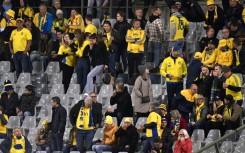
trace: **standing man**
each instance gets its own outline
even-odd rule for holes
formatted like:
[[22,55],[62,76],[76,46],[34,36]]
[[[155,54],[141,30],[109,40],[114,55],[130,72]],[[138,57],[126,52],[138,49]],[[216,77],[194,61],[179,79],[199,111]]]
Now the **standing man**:
[[87,32],[91,34],[97,34],[98,32],[97,28],[93,23],[92,25],[93,16],[91,14],[87,14],[85,17],[86,28],[85,29],[85,34]]
[[142,30],[144,30],[147,23],[147,18],[146,20],[143,16],[143,12],[142,8],[136,8],[135,11],[135,16],[134,20],[131,21],[130,25],[132,26],[133,25],[133,21],[136,19],[140,20],[140,26]]
[[180,49],[177,47],[173,47],[171,50],[171,54],[168,58],[164,59],[164,60],[161,66],[160,72],[162,76],[166,77],[167,86],[168,102],[168,111],[172,110],[171,109],[171,104],[175,94],[177,95],[183,88],[183,79],[186,75],[187,73],[187,69],[186,64],[183,58],[179,57],[180,51],[179,53]]
[[97,13],[96,18],[101,19],[102,19],[103,13],[103,8],[102,3],[103,5],[103,0],[88,0],[87,8],[88,6],[87,10],[87,14],[93,14],[93,10],[94,2],[96,2]]
[[14,66],[15,66],[17,78],[19,77],[20,73],[25,72],[29,73],[31,72],[30,59],[28,52],[30,48],[32,40],[32,36],[30,31],[27,29],[23,27],[24,21],[23,19],[19,18],[15,21],[17,21],[17,25],[16,23],[17,28],[11,33],[9,46],[11,53],[13,56]]
[[52,130],[51,141],[51,147],[53,151],[62,151],[63,147],[63,137],[65,129],[66,124],[66,120],[67,114],[66,110],[60,103],[60,98],[58,97],[54,97],[51,99],[52,113],[51,130]]
[[71,124],[76,128],[76,132],[77,148],[80,153],[82,153],[85,151],[83,150],[84,144],[84,140],[86,144],[86,151],[91,151],[92,149],[92,142],[94,135],[94,126],[93,117],[96,115],[93,113],[92,106],[92,101],[93,101],[91,97],[86,97],[85,99],[80,101],[76,104],[73,107],[70,112],[70,114],[69,116]]
[[90,94],[90,98],[91,97],[93,102],[92,103],[92,109],[94,116],[93,115],[93,120],[95,127],[96,128],[97,128],[101,127],[102,117],[103,117],[102,112],[102,104],[98,102],[97,101],[97,94],[95,92],[91,92]]
[[157,70],[159,65],[160,60],[161,44],[163,39],[163,35],[164,33],[162,20],[160,19],[161,11],[159,7],[154,7],[152,11],[152,16],[149,17],[149,20],[146,25],[145,29],[145,33],[148,38],[149,36],[149,43],[148,45],[151,49],[152,54],[153,58],[154,59],[150,61],[153,61],[155,65],[155,69]]

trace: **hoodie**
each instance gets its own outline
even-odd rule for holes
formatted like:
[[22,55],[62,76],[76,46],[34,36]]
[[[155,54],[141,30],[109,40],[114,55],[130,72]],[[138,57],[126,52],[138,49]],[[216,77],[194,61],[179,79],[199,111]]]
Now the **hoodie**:
[[152,15],[152,16],[149,17],[149,20],[146,25],[145,29],[145,33],[148,38],[149,36],[149,41],[157,42],[161,42],[163,39],[163,35],[164,33],[162,20],[157,16]]
[[189,23],[186,19],[186,18],[182,16],[179,12],[176,12],[172,14],[170,18],[170,39],[174,40],[175,41],[180,39],[184,39],[184,30],[189,28]]
[[146,137],[150,138],[159,137],[161,136],[161,115],[160,117],[161,112],[159,108],[155,109],[150,113],[148,117],[145,126],[144,124],[144,128],[146,128]]
[[186,89],[189,89],[190,86],[199,75],[200,77],[201,67],[203,65],[201,61],[198,59],[194,59],[190,64],[188,67],[187,72],[188,72],[187,76],[186,85]]

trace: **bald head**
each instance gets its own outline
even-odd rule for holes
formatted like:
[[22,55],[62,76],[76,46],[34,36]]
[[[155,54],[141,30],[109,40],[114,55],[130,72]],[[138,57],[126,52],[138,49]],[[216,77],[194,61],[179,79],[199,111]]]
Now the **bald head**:
[[196,84],[192,84],[190,87],[190,89],[193,95],[197,93],[198,89],[197,85]]

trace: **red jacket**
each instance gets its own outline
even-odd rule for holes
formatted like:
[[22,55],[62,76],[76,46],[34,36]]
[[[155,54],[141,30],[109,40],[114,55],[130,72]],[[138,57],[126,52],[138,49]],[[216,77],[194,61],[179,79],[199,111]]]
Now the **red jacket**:
[[[187,127],[187,125],[185,119],[181,117],[180,120],[180,124],[179,131],[182,129],[186,129]],[[172,130],[174,129],[172,128],[174,128],[172,124],[173,124],[171,120],[169,128]],[[176,132],[175,135],[178,136],[178,132]]]
[[173,153],[192,153],[192,143],[190,138],[186,139],[187,140],[180,142],[182,141],[177,140],[175,144],[175,147]]

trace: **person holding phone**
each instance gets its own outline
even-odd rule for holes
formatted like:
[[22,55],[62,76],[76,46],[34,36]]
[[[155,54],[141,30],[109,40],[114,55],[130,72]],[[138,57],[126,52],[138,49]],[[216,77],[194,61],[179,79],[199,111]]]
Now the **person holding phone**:
[[192,153],[192,142],[186,130],[185,129],[181,129],[179,132],[177,142],[176,140],[175,147],[173,153]]

